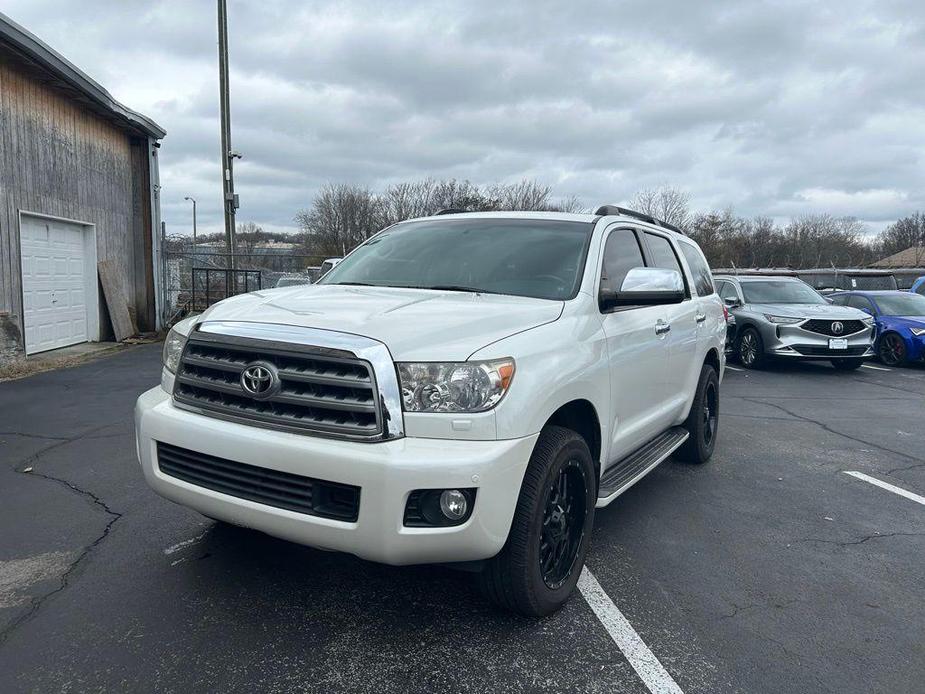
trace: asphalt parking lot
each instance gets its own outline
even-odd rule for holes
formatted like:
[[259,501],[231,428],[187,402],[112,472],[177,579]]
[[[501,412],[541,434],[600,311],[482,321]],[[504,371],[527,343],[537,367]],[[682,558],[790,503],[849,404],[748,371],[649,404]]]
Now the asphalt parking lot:
[[497,612],[481,598],[468,575],[439,567],[385,567],[221,526],[152,494],[135,462],[131,412],[135,397],[159,379],[159,345],[144,345],[68,370],[44,373],[0,386],[0,691],[246,691],[467,692],[471,691],[922,692],[925,659],[925,369],[864,368],[843,374],[824,364],[793,364],[759,372],[728,371],[722,390],[721,435],[713,462],[699,469],[668,461],[598,515],[588,567],[611,603],[661,665],[661,673],[637,674],[640,655],[623,643],[579,593],[552,618],[536,622]]

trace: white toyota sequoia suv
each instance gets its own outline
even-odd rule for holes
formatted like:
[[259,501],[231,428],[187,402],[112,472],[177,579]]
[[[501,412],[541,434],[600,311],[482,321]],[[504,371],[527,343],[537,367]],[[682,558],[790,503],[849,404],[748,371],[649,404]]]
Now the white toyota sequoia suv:
[[230,298],[174,326],[165,342],[162,384],[139,397],[135,413],[138,455],[146,480],[158,494],[210,517],[299,543],[389,564],[445,563],[477,571],[486,594],[499,605],[535,617],[560,608],[575,587],[588,550],[595,510],[606,506],[670,455],[695,464],[710,459],[716,440],[726,327],[722,302],[715,293],[709,268],[698,246],[672,226],[624,208],[604,206],[592,214],[528,213],[448,213],[396,224],[368,239],[316,284],[255,292]]

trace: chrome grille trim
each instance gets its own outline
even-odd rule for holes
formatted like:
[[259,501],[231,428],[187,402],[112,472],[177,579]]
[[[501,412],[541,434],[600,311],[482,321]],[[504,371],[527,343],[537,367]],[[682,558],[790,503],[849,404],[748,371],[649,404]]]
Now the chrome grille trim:
[[[399,384],[393,360],[385,345],[369,338],[334,331],[274,324],[206,320],[191,331],[176,375],[173,394],[175,406],[209,416],[274,429],[313,435],[368,442],[396,439],[405,436]],[[265,400],[255,400],[244,393],[237,378],[248,363],[268,357],[278,368],[281,384],[279,392]]]

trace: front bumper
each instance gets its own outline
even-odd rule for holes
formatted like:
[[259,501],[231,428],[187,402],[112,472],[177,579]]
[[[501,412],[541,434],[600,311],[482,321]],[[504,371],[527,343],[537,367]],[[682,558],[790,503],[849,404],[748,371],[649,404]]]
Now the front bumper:
[[[177,408],[163,388],[157,387],[141,395],[136,403],[135,420],[138,457],[147,482],[159,495],[216,519],[255,529],[287,540],[324,549],[350,553],[369,560],[395,565],[467,561],[489,558],[500,551],[508,535],[522,480],[538,434],[518,439],[487,441],[405,438],[379,443],[348,442],[264,429],[207,417]],[[340,521],[281,509],[207,489],[164,474],[157,465],[157,441],[225,459],[361,488],[358,517],[355,522]],[[462,526],[434,528],[403,527],[403,515],[408,496],[414,489],[453,488],[478,488],[472,515]]]
[[775,357],[798,359],[866,359],[874,356],[872,327],[842,338],[847,340],[847,349],[830,349],[831,336],[806,330],[798,325],[776,325],[770,324],[761,331],[766,353]]

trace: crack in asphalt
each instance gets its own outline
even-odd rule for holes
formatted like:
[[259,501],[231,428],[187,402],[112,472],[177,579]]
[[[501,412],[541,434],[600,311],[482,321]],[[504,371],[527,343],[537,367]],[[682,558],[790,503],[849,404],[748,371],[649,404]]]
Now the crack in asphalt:
[[849,546],[862,544],[872,539],[887,538],[902,536],[925,536],[925,532],[895,532],[893,533],[876,533],[865,536],[857,540],[847,541],[841,541],[816,538],[806,538],[792,541],[794,545],[807,542],[833,544],[839,546]]
[[92,428],[80,434],[61,440],[54,444],[45,447],[27,457],[14,467],[15,472],[52,481],[88,499],[110,517],[102,531],[93,542],[83,548],[75,557],[61,575],[59,586],[45,594],[30,598],[30,608],[0,631],[0,645],[4,642],[16,629],[34,617],[47,599],[67,588],[72,574],[86,557],[108,537],[114,524],[124,515],[110,508],[104,500],[92,492],[82,488],[65,479],[39,472],[33,468],[25,471],[42,457],[53,450],[85,438],[106,438],[89,436],[114,425],[108,424]]
[[916,467],[920,465],[925,465],[925,461],[916,457],[872,442],[834,429],[823,422],[792,411],[778,404],[767,402],[755,398],[741,397],[740,395],[740,399],[756,404],[774,408],[779,410],[789,415],[797,420],[811,423],[834,435],[840,436],[880,451],[901,457],[917,463],[911,467]]

